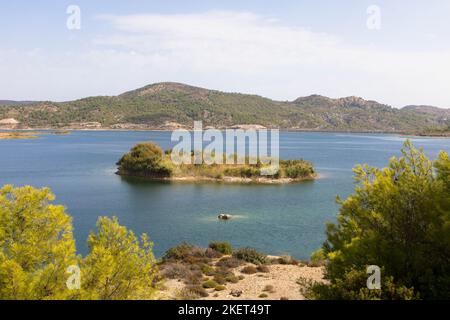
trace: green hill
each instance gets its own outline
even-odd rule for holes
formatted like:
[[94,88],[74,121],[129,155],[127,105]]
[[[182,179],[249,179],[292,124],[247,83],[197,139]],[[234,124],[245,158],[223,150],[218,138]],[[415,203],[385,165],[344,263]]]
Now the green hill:
[[228,93],[195,87],[178,83],[157,83],[116,96],[100,96],[65,102],[40,102],[28,105],[5,105],[0,107],[0,119],[14,118],[20,122],[20,126],[25,128],[77,128],[170,129],[176,127],[192,127],[194,120],[202,120],[205,126],[213,126],[219,128],[246,124],[276,127],[283,129],[357,131],[416,132],[420,128],[438,128],[447,124],[444,114],[447,110],[436,108],[431,112],[425,112],[419,107],[410,106],[403,109],[396,109],[386,105],[356,97],[333,99],[316,95],[300,98],[290,102],[275,101],[261,96],[236,93]]

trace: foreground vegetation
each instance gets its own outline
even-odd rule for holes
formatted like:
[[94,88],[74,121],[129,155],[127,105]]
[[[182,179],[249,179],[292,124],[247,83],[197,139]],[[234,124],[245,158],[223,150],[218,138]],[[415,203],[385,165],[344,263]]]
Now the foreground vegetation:
[[[118,175],[132,176],[156,179],[192,178],[196,180],[209,179],[221,181],[225,181],[229,178],[237,178],[239,182],[248,179],[255,181],[277,180],[285,179],[286,182],[313,179],[316,175],[313,166],[310,162],[303,160],[280,160],[280,170],[274,176],[263,176],[260,172],[269,166],[264,165],[259,161],[255,164],[249,164],[248,156],[246,159],[246,164],[215,164],[211,165],[203,164],[196,165],[192,164],[184,164],[178,165],[173,164],[169,150],[164,153],[160,147],[153,143],[149,142],[147,143],[141,143],[136,145],[118,161]],[[192,163],[194,156],[192,153]]]
[[[72,229],[71,217],[66,213],[63,206],[49,203],[55,198],[49,189],[35,189],[31,187],[15,188],[9,185],[0,189],[0,299],[31,299],[35,300],[50,299],[150,299],[155,291],[154,284],[157,272],[156,263],[152,253],[152,245],[144,234],[140,240],[131,232],[119,225],[117,219],[99,218],[97,224],[98,233],[91,233],[88,240],[90,253],[85,257],[77,256]],[[80,288],[71,290],[67,285],[72,272],[76,272],[76,267],[80,268]]]
[[[339,201],[341,207],[336,224],[328,224],[327,229],[327,239],[320,253],[327,262],[326,276],[330,281],[330,285],[320,284],[311,287],[310,298],[324,299],[450,299],[450,161],[447,153],[441,152],[437,160],[433,162],[427,158],[423,152],[414,148],[408,140],[400,158],[391,158],[388,168],[380,169],[364,166],[355,167],[355,179],[359,183],[354,194],[343,201]],[[365,268],[370,265],[380,266],[382,278],[381,290],[369,290],[366,286],[367,274]]]

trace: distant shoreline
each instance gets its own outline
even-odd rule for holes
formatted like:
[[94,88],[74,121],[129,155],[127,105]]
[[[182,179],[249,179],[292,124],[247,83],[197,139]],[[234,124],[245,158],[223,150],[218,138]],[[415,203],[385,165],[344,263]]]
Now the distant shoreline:
[[[67,131],[84,132],[88,131],[97,132],[170,132],[178,129],[158,128],[141,128],[137,129],[129,128],[120,128],[122,129],[104,127],[102,128],[67,128],[69,127],[60,128],[44,127],[12,129],[12,128],[0,128],[0,130],[6,132],[11,132],[18,131],[16,132],[41,131]],[[412,133],[397,131],[384,131],[362,130],[357,130],[353,131],[345,130],[308,129],[286,128],[275,128],[267,127],[267,129],[277,129],[281,132],[300,132],[323,133],[337,133],[360,134],[387,134],[405,136],[430,137],[450,137],[450,133],[446,134],[434,134]],[[178,128],[184,130],[193,131],[193,128]],[[222,131],[231,128],[215,128]]]
[[[100,128],[53,128],[49,127],[41,128],[23,128],[19,129],[3,128],[0,127],[0,133],[19,132],[32,132],[36,134],[35,138],[39,138],[39,134],[44,134],[47,132],[101,132],[171,132],[178,129],[151,128],[129,129],[106,128],[108,127]],[[321,130],[307,129],[293,129],[279,128],[279,132],[293,132],[316,133],[325,133],[348,134],[365,134],[394,135],[402,137],[431,138],[437,138],[446,139],[450,138],[450,133],[431,133],[427,134],[423,133],[411,133],[395,131],[374,131],[366,130],[368,131],[329,130],[319,129]],[[13,138],[0,137],[0,140],[10,140]],[[194,130],[191,128],[179,128],[190,131]],[[217,130],[223,131],[229,128],[218,128]],[[28,139],[32,137],[24,137],[20,139]]]

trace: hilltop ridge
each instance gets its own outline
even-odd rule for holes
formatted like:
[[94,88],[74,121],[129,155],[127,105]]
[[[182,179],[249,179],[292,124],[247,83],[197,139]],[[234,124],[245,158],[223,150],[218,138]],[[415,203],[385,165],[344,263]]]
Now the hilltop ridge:
[[319,95],[300,97],[292,101],[277,101],[257,95],[225,92],[192,86],[174,82],[162,82],[152,84],[114,96],[94,96],[66,102],[32,102],[25,104],[3,104],[0,108],[0,119],[16,119],[19,123],[16,128],[37,128],[134,129],[158,129],[191,128],[195,120],[202,120],[205,127],[222,128],[239,125],[260,125],[284,129],[322,131],[414,132],[420,129],[447,127],[450,111],[434,107],[416,106],[409,106],[399,109],[374,101],[353,96],[335,99]]

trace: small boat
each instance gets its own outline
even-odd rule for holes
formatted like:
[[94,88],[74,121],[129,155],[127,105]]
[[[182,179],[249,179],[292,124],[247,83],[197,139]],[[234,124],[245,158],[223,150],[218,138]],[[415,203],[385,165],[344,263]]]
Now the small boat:
[[218,219],[221,220],[228,220],[232,219],[232,215],[224,213],[222,213],[218,215]]

